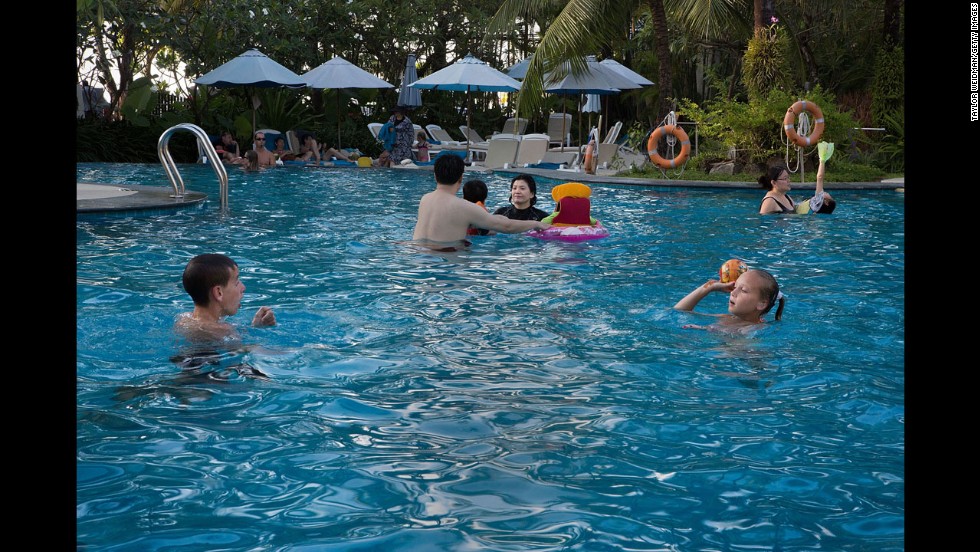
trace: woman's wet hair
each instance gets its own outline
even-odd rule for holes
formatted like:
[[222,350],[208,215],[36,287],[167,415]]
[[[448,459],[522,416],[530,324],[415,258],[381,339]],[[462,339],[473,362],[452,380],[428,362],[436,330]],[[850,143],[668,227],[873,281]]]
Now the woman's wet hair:
[[757,274],[762,278],[763,282],[759,290],[761,296],[767,298],[767,306],[761,314],[766,314],[778,303],[779,305],[775,314],[775,320],[780,320],[785,304],[785,297],[780,292],[778,283],[773,275],[766,271],[761,269],[751,269],[747,272],[753,272]]
[[760,186],[767,190],[771,190],[773,187],[773,182],[777,180],[783,172],[789,172],[785,166],[781,165],[774,165],[769,167],[765,174],[759,177],[758,180]]
[[[517,175],[511,180],[510,189],[512,189],[515,182],[521,180],[526,182],[531,193],[530,205],[533,206],[536,202],[536,183],[534,179],[530,174],[523,173]],[[512,201],[512,194],[508,197],[508,201]]]

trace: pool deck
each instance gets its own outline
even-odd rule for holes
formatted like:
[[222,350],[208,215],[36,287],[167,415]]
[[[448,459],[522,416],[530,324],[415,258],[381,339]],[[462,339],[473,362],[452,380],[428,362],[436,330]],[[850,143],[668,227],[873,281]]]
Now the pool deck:
[[186,191],[183,198],[175,198],[173,187],[85,183],[77,182],[76,201],[76,213],[101,213],[131,211],[171,209],[183,208],[199,204],[207,199],[207,195],[201,192]]
[[[175,198],[172,187],[87,183],[77,182],[76,213],[100,213],[183,208],[200,204],[207,199],[207,194],[187,190],[183,198]],[[510,178],[521,173],[525,173],[550,179],[588,183],[602,183],[628,186],[733,189],[759,189],[759,182],[718,182],[616,177],[613,172],[601,169],[594,175],[574,171],[526,168],[492,171]],[[824,187],[828,190],[854,190],[867,189],[904,191],[904,177],[874,182],[827,182]],[[794,183],[792,187],[796,190],[814,189],[815,183],[800,184]],[[467,170],[467,174],[486,174],[491,171],[473,171]],[[336,168],[327,170],[352,170],[349,168]],[[431,171],[431,167],[419,167]]]

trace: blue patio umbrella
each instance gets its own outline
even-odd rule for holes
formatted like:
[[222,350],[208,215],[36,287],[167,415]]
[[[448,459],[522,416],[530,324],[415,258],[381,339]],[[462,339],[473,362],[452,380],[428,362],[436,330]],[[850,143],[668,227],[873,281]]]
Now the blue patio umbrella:
[[525,76],[533,56],[532,54],[517,63],[506,69],[506,74],[515,79],[523,79]]
[[418,80],[416,65],[416,56],[409,53],[402,79],[402,83],[398,98],[397,105],[411,109],[422,105],[420,89],[409,86]]
[[[594,94],[601,95],[616,94],[625,89],[636,89],[642,87],[610,68],[601,65],[594,56],[586,56],[586,70],[579,74],[573,74],[567,62],[547,75],[544,80],[545,84],[545,92],[549,93],[569,95],[574,94]],[[579,122],[579,147],[581,150],[581,116]]]
[[[585,105],[581,107],[580,111],[584,113],[589,113],[589,126],[591,130],[591,113],[601,113],[601,103],[599,94],[587,94]],[[600,127],[601,125],[601,119],[600,121]]]
[[637,84],[641,86],[647,86],[655,84],[636,72],[613,59],[608,58],[601,61],[600,64],[603,66],[613,70]]
[[337,56],[304,74],[302,77],[310,88],[337,89],[337,115],[338,135],[337,148],[341,148],[340,97],[340,89],[348,89],[395,88],[393,85],[360,68],[340,56]]
[[[471,92],[512,92],[520,89],[521,83],[468,53],[465,57],[446,67],[414,82],[409,86],[420,89],[456,91],[466,91],[469,105],[467,111],[467,126],[471,126],[471,115],[472,109]],[[469,156],[469,140],[467,140],[467,148],[466,155]]]
[[[213,86],[218,88],[245,87],[247,91],[252,88],[275,88],[279,87],[296,88],[302,88],[307,86],[304,79],[256,49],[251,49],[196,79],[195,84]],[[258,98],[253,95],[252,100],[253,111],[252,124],[252,135],[254,136],[256,125],[256,109],[259,104]]]

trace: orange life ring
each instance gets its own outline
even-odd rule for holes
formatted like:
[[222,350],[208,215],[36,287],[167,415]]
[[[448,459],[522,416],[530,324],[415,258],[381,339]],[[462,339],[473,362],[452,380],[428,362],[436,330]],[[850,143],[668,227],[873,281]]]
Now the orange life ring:
[[[823,131],[825,123],[823,114],[821,110],[815,103],[802,100],[796,102],[788,109],[783,121],[783,124],[786,136],[795,144],[800,147],[805,147],[815,144],[820,137]],[[806,137],[800,136],[795,129],[795,118],[804,111],[808,112],[815,120],[815,124],[810,135]]]
[[594,157],[594,147],[591,141],[587,146],[585,150],[584,157],[584,169],[587,174],[595,174]]
[[[651,134],[648,140],[647,147],[649,157],[652,163],[663,169],[674,168],[686,161],[690,152],[690,139],[684,130],[678,125],[672,125],[668,124],[656,128]],[[659,140],[666,134],[670,134],[676,137],[681,143],[681,151],[674,159],[667,160],[660,156],[657,151],[657,147]]]
[[589,141],[584,153],[584,159],[583,166],[587,174],[595,174],[598,162],[597,157],[598,152],[599,134],[597,129],[593,128],[589,134]]

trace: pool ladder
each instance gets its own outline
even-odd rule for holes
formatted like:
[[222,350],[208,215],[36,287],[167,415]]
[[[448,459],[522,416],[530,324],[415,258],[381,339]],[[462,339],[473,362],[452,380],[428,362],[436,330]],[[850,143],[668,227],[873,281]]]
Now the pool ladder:
[[205,162],[209,159],[219,180],[221,209],[226,210],[228,206],[228,176],[225,168],[204,130],[192,123],[180,123],[164,131],[158,141],[158,155],[167,174],[169,180],[174,189],[174,198],[183,199],[185,192],[185,185],[169,152],[168,143],[173,134],[179,130],[187,130],[196,135],[200,161]]

